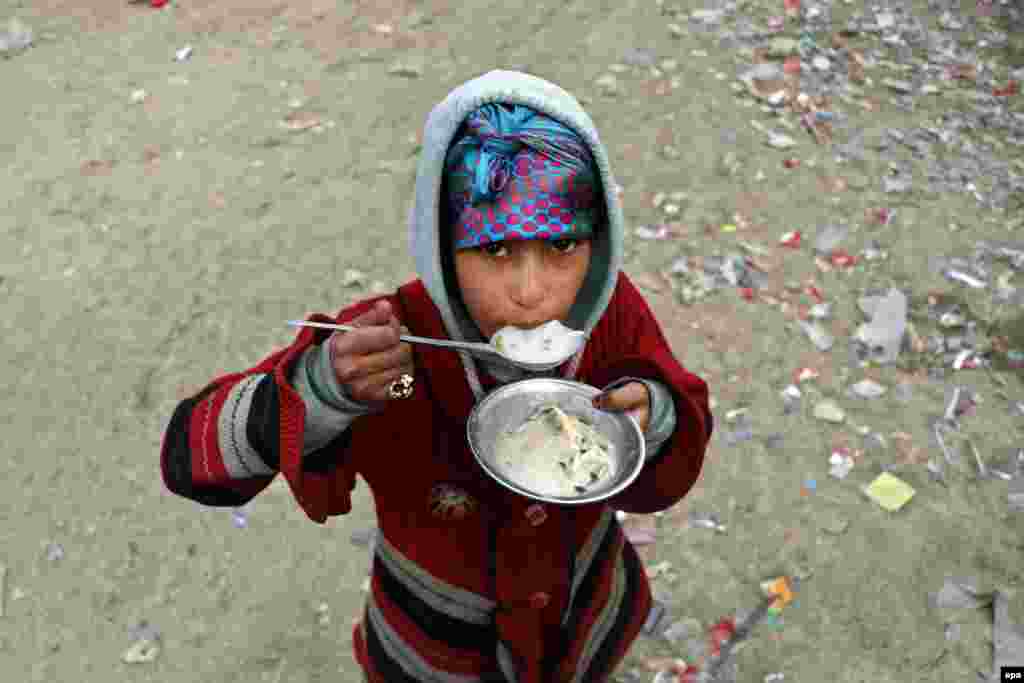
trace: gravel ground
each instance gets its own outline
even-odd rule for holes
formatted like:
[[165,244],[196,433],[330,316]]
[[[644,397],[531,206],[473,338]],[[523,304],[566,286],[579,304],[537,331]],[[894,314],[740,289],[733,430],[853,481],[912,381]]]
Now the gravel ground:
[[[352,514],[323,527],[309,523],[280,480],[242,512],[199,507],[164,491],[157,460],[162,430],[176,402],[218,374],[250,366],[293,334],[283,323],[311,310],[327,312],[415,277],[404,234],[418,137],[428,110],[454,86],[492,68],[520,68],[559,83],[582,99],[608,144],[631,226],[626,271],[641,284],[679,359],[710,383],[718,426],[700,483],[681,504],[657,517],[626,520],[653,571],[655,592],[670,608],[669,635],[640,639],[620,673],[621,680],[648,680],[672,658],[692,658],[693,638],[721,619],[758,604],[762,581],[783,575],[802,579],[795,599],[739,646],[734,662],[737,682],[784,672],[786,681],[961,682],[992,675],[995,640],[1005,663],[1021,664],[1024,612],[1024,515],[1009,502],[1024,478],[979,477],[970,443],[990,466],[1008,462],[1021,444],[1024,392],[1015,349],[1024,349],[1018,273],[991,257],[984,289],[951,280],[945,258],[971,259],[979,243],[1020,240],[1022,149],[1005,123],[1023,111],[1021,95],[979,99],[970,93],[1001,87],[1024,65],[1024,33],[998,2],[994,19],[966,1],[950,15],[967,25],[949,35],[986,61],[972,82],[910,72],[938,48],[883,43],[912,14],[937,32],[943,7],[923,2],[890,3],[883,31],[848,36],[849,48],[863,50],[868,84],[832,100],[834,140],[816,142],[793,112],[766,113],[736,80],[762,54],[742,41],[743,22],[762,31],[783,3],[744,2],[708,28],[688,18],[696,2],[380,2],[181,1],[160,9],[110,0],[3,0],[0,20],[16,17],[32,31],[32,45],[0,59],[6,98],[0,148],[7,210],[0,214],[0,305],[8,392],[0,407],[9,450],[0,495],[2,589],[0,670],[18,682],[359,681],[350,646],[350,621],[360,610],[369,557],[350,537],[374,524],[368,490],[359,486]],[[906,293],[912,328],[895,363],[863,362],[853,338],[864,319],[858,298],[892,287]],[[917,491],[901,509],[887,512],[860,490],[885,471]],[[959,386],[961,393],[948,463],[931,428]],[[835,342],[822,352],[799,324],[815,304],[829,304],[829,316],[817,322]],[[974,579],[960,606],[933,597],[951,576]],[[703,292],[691,277],[702,269],[718,272],[734,251],[740,264]],[[889,131],[919,140],[927,126],[952,131],[925,142],[922,158]],[[885,79],[932,83],[938,92],[904,97]],[[803,367],[815,370],[789,408],[780,395]],[[873,399],[853,397],[848,388],[867,377],[888,390]],[[861,3],[819,4],[840,28]],[[824,55],[843,83],[853,56],[844,48]],[[838,449],[854,462],[845,479],[829,475],[829,456]],[[972,116],[999,105],[973,132],[948,116]],[[841,424],[814,416],[826,399],[844,412]],[[936,327],[942,310],[962,316],[973,328]],[[830,225],[845,228],[839,240],[814,256]],[[794,140],[789,149],[766,145],[769,129]],[[804,238],[796,249],[778,245],[782,235],[798,230]],[[700,515],[718,517],[720,533],[691,522]],[[800,38],[799,22],[791,19],[776,37]],[[805,64],[803,91],[825,73]],[[814,34],[823,51],[834,29]]]

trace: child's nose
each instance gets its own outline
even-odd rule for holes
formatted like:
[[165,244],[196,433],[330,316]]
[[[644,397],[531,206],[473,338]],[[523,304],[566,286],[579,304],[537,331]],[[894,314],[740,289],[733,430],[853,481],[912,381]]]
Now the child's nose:
[[536,308],[550,293],[546,292],[543,280],[537,268],[525,268],[517,274],[515,281],[515,289],[513,297],[522,308]]

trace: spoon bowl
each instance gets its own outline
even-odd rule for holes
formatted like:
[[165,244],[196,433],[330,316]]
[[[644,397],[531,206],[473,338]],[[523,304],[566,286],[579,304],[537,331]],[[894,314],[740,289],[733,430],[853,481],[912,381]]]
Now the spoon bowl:
[[[475,357],[489,360],[519,368],[531,372],[544,372],[558,367],[579,350],[586,335],[584,331],[570,330],[567,334],[574,342],[567,345],[564,357],[541,361],[528,360],[511,356],[495,347],[492,343],[464,342],[407,335],[400,335],[400,341],[466,351]],[[333,330],[352,331],[359,329],[354,326],[342,324],[319,323],[311,321],[291,320],[287,325],[297,327],[308,327]]]

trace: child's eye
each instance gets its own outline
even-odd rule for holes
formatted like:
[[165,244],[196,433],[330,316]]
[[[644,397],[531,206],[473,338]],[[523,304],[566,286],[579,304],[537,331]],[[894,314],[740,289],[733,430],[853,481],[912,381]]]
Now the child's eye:
[[[569,238],[553,240],[548,242],[555,250],[561,254],[568,254],[573,252],[579,246],[580,240]],[[506,245],[502,242],[492,242],[480,247],[483,252],[490,256],[496,257],[501,255],[498,250],[506,249]]]
[[[565,254],[572,253],[579,244],[579,240],[569,238],[554,240],[551,243],[558,252]],[[559,247],[572,247],[570,248],[563,249]]]
[[505,245],[500,242],[492,242],[482,246],[481,248],[487,255],[492,256],[499,256],[493,249],[504,249]]

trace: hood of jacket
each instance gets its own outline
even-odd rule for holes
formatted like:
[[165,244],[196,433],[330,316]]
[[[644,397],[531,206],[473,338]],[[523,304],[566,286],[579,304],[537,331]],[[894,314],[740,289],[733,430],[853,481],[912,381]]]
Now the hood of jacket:
[[[588,273],[565,322],[570,328],[585,331],[588,337],[604,313],[611,299],[622,263],[624,218],[607,152],[591,119],[574,97],[557,85],[535,76],[518,71],[492,70],[457,87],[432,109],[426,121],[417,169],[414,196],[408,220],[409,246],[419,276],[439,312],[450,339],[458,341],[486,342],[463,303],[455,275],[454,260],[445,241],[446,210],[441,193],[445,156],[461,125],[470,113],[484,104],[499,102],[527,106],[558,121],[574,130],[587,144],[598,167],[601,193],[604,200],[606,222],[592,239],[591,263]],[[528,373],[482,362],[460,352],[470,385],[478,386],[475,363],[480,363],[489,374],[501,383],[536,376],[549,376],[554,373]],[[581,352],[565,374],[573,375]]]

